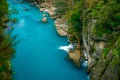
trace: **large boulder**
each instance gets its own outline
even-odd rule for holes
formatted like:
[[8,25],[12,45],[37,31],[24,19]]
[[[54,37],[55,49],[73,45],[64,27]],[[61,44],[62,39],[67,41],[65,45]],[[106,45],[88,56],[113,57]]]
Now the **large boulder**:
[[62,36],[67,36],[68,25],[65,23],[66,22],[61,19],[56,19],[54,24],[59,35]]
[[53,11],[49,10],[48,13],[50,17],[54,19],[55,17],[56,19],[56,15],[54,14],[57,14]]
[[55,13],[56,8],[55,7],[51,7],[50,9],[49,7],[48,13],[51,18],[56,18],[56,11]]
[[80,50],[72,50],[74,51],[70,51],[69,54],[70,59],[71,59],[76,66],[80,67],[80,61],[81,55]]
[[41,21],[44,23],[48,22],[47,21],[47,17],[43,17]]
[[40,10],[41,12],[45,11],[45,8],[40,8]]

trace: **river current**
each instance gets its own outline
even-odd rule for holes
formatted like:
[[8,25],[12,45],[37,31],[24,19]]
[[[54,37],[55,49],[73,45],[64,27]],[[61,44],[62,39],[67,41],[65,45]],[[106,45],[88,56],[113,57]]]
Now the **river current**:
[[[20,41],[15,48],[16,49],[16,53],[15,58],[14,57],[11,61],[14,74],[13,76],[14,80],[88,80],[86,69],[86,65],[82,64],[80,68],[78,68],[75,66],[74,66],[72,62],[66,60],[65,57],[69,56],[67,55],[69,54],[65,51],[64,50],[66,49],[61,50],[60,47],[69,45],[69,44],[66,37],[60,37],[57,33],[54,26],[54,20],[49,18],[49,16],[47,16],[48,22],[46,23],[41,23],[40,21],[42,18],[43,12],[40,12],[38,8],[34,6],[30,6],[30,3],[26,2],[24,3],[20,3],[14,0],[8,0],[9,6],[9,10],[14,9],[16,9],[18,13],[19,14],[11,14],[11,18],[17,18],[18,21],[19,22],[9,25],[14,27],[13,35],[19,34],[18,35],[17,39],[20,40]],[[25,10],[23,9],[27,7],[30,10]]]

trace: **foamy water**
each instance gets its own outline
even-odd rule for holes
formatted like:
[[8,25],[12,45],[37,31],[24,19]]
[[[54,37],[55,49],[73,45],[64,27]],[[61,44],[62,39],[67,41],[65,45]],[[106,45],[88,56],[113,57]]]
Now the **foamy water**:
[[69,52],[70,49],[73,49],[73,45],[71,44],[67,46],[61,46],[57,49],[63,50],[67,52]]
[[82,66],[87,67],[88,61],[83,61]]

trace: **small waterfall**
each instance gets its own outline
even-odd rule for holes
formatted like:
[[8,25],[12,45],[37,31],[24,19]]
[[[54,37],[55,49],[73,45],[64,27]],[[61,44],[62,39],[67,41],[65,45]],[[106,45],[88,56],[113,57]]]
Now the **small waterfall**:
[[[70,44],[67,46],[60,46],[58,49],[66,51],[67,53],[71,50],[75,48],[74,47],[77,45],[75,44]],[[81,64],[83,67],[87,67],[88,63],[87,59],[88,59],[86,51],[84,50],[83,52],[85,57],[85,61],[83,60],[82,62],[81,60]]]
[[44,12],[48,13],[49,11],[46,9]]
[[63,50],[67,52],[70,52],[68,51],[74,48],[75,47],[71,44],[67,45],[69,46],[61,46],[57,49]]
[[85,49],[83,52],[86,60],[88,59],[87,53]]

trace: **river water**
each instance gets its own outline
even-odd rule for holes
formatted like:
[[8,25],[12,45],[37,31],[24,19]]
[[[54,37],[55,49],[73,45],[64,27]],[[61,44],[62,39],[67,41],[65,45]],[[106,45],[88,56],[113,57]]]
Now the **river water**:
[[[14,8],[20,13],[16,14],[12,14],[11,17],[13,18],[17,18],[18,20],[18,22],[10,25],[14,27],[13,35],[15,34],[19,34],[18,36],[18,40],[20,40],[20,41],[15,48],[17,52],[16,51],[16,56],[15,58],[11,60],[12,64],[13,71],[15,72],[13,76],[14,80],[88,80],[86,71],[86,67],[87,66],[83,65],[79,68],[78,68],[72,64],[72,62],[66,60],[65,57],[68,55],[66,51],[58,49],[62,46],[66,46],[69,44],[66,37],[60,37],[57,33],[54,26],[54,20],[50,19],[48,15],[47,19],[48,17],[48,22],[46,23],[42,23],[39,21],[42,17],[43,12],[40,12],[38,8],[34,6],[30,6],[30,3],[14,3],[15,0],[8,0],[9,6],[9,10],[13,9]],[[22,10],[26,7],[30,9],[28,10]]]

